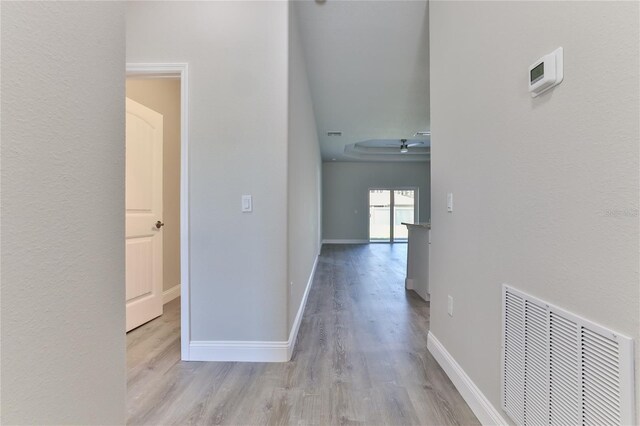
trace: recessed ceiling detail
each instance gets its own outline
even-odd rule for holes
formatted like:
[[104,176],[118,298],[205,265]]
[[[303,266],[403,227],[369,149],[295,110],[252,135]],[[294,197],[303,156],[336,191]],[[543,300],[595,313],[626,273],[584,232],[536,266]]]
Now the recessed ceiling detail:
[[368,140],[346,145],[344,151],[344,155],[350,158],[367,161],[430,161],[430,141],[427,137],[422,139],[376,139]]
[[[427,161],[427,153],[411,154],[420,148],[408,146],[408,152],[400,156],[400,139],[405,137],[409,141],[429,139],[429,135],[415,133],[430,131],[429,94],[429,52],[428,1],[330,1],[320,4],[314,1],[292,1],[293,11],[298,16],[301,36],[322,157],[324,161],[392,161]],[[397,144],[397,153],[372,154],[371,150],[362,151],[362,142],[372,140],[394,140]],[[327,134],[338,130],[343,134],[337,137]]]

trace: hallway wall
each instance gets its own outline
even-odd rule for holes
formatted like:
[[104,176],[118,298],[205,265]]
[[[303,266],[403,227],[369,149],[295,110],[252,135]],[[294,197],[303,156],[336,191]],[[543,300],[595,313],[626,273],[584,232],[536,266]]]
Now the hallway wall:
[[[501,285],[505,283],[636,339],[636,386],[640,381],[638,340],[640,336],[640,287],[638,282],[640,113],[639,104],[639,4],[635,2],[430,2],[432,149],[432,237],[430,265],[431,309],[431,330],[495,407],[500,408]],[[564,82],[538,98],[531,98],[527,85],[529,64],[560,46],[564,48]],[[454,212],[447,213],[447,192],[454,193]],[[454,297],[453,317],[447,315],[447,295]]]
[[[288,38],[288,4],[284,2],[127,2],[127,62],[189,62],[189,129],[190,221],[191,339],[199,341],[287,341],[287,142]],[[253,195],[253,213],[241,213],[241,197],[244,193]]]
[[321,233],[321,162],[317,131],[307,73],[300,37],[295,2],[290,4],[289,17],[289,55],[288,142],[288,216],[287,220],[288,232],[288,279],[289,283],[288,306],[288,329],[291,331],[313,268],[316,258],[319,253]]
[[2,195],[1,248],[1,396],[2,424],[125,424],[125,369],[124,176],[124,101],[125,10],[123,2],[2,2],[1,25],[2,52],[1,109],[1,191]]
[[368,204],[369,188],[380,187],[393,187],[414,186],[419,187],[419,222],[428,222],[430,215],[430,162],[409,162],[405,163],[393,162],[382,163],[366,162],[323,162],[322,186],[323,212],[323,239],[339,239],[368,240],[369,212]]

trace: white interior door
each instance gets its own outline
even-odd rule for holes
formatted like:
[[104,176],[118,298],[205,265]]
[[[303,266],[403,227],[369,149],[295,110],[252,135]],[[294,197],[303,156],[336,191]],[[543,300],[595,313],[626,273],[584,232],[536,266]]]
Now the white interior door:
[[162,314],[163,305],[162,294],[162,191],[163,119],[162,115],[128,98],[126,104],[126,327],[128,331]]

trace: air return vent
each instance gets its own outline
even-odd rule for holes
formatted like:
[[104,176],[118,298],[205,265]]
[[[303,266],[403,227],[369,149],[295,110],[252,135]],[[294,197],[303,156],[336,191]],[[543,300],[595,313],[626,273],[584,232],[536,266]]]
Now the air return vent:
[[552,305],[505,285],[503,289],[503,359],[502,408],[518,425],[625,425],[634,423],[634,389],[633,344],[632,340]]
[[327,134],[327,136],[333,137],[338,136],[342,136],[342,131],[328,131]]

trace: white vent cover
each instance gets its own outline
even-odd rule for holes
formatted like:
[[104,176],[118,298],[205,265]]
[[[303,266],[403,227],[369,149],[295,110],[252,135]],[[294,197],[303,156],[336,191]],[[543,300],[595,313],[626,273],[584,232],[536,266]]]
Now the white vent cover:
[[632,339],[622,336],[566,311],[503,284],[503,306],[502,409],[519,425],[625,425],[634,423],[634,388],[633,343]]

